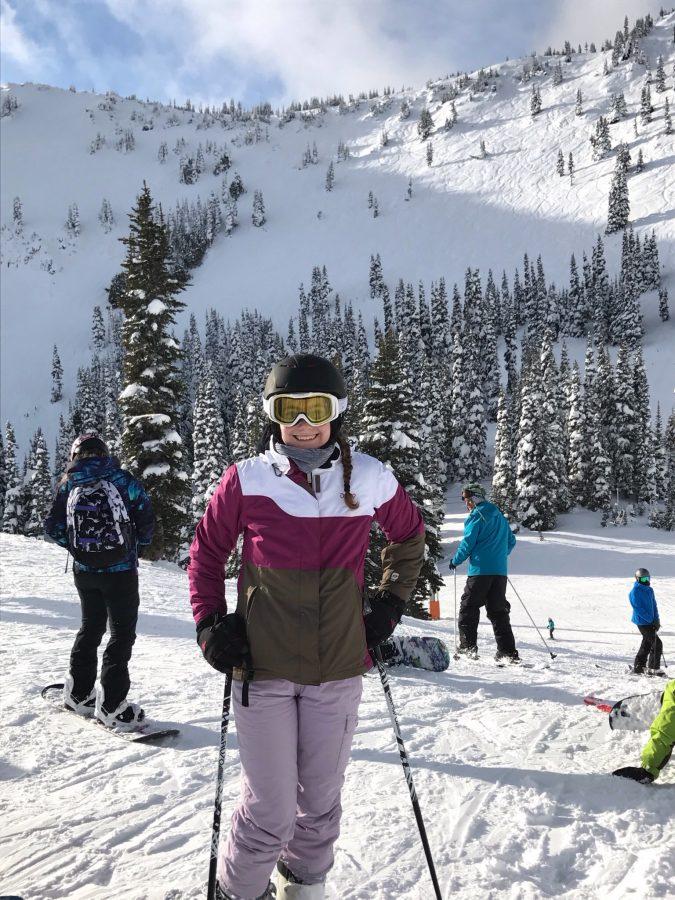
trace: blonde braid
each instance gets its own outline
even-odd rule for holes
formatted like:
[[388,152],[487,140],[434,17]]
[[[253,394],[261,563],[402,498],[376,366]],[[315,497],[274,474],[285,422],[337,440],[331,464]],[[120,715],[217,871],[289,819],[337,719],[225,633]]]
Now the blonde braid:
[[351,491],[351,480],[353,465],[351,454],[351,449],[347,440],[343,434],[338,433],[336,440],[340,449],[343,468],[344,498],[345,503],[348,508],[353,510],[358,508],[359,504],[357,499]]

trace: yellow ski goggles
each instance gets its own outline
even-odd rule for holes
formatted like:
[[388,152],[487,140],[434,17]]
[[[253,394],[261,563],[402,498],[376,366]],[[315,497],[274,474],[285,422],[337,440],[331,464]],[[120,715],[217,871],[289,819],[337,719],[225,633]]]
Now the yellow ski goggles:
[[278,424],[290,426],[296,424],[300,419],[304,419],[309,425],[321,426],[335,420],[347,407],[347,398],[339,399],[333,395],[324,393],[303,393],[301,394],[278,394],[263,400],[264,409],[270,419]]

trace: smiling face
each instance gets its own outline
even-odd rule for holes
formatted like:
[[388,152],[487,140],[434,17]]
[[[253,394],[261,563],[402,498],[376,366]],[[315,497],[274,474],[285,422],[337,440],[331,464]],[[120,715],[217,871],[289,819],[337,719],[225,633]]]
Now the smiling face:
[[330,422],[320,426],[315,426],[311,425],[302,418],[294,425],[289,426],[285,425],[280,425],[282,443],[288,446],[303,447],[310,449],[318,449],[328,442],[330,437],[331,427]]

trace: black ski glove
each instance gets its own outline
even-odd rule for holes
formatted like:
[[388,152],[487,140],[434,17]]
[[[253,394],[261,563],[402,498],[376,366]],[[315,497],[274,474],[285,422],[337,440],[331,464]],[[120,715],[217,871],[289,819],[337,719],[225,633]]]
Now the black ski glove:
[[197,641],[207,662],[218,671],[225,673],[242,666],[249,651],[244,620],[237,612],[223,616],[218,614],[208,616],[200,621],[197,625]]
[[641,784],[649,784],[654,781],[654,777],[648,771],[640,767],[627,766],[616,770],[612,773],[613,775],[633,780]]
[[659,620],[656,620],[653,624],[654,631],[657,632],[659,631],[661,626]]
[[370,600],[371,612],[364,616],[364,620],[366,632],[366,642],[368,649],[373,649],[390,637],[401,618],[405,605],[404,601],[385,589],[377,592]]

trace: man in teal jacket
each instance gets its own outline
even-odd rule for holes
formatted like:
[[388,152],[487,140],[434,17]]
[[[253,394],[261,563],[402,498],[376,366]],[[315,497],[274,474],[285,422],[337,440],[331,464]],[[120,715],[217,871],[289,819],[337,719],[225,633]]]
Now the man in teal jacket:
[[517,542],[506,519],[496,505],[486,501],[484,488],[480,484],[472,483],[464,486],[462,490],[462,498],[470,512],[464,524],[464,536],[450,563],[451,571],[469,557],[468,577],[461,601],[457,624],[460,638],[459,652],[477,658],[477,632],[480,615],[480,607],[484,605],[492,625],[497,645],[496,660],[520,661],[510,623],[510,605],[506,599],[507,571],[507,557]]

